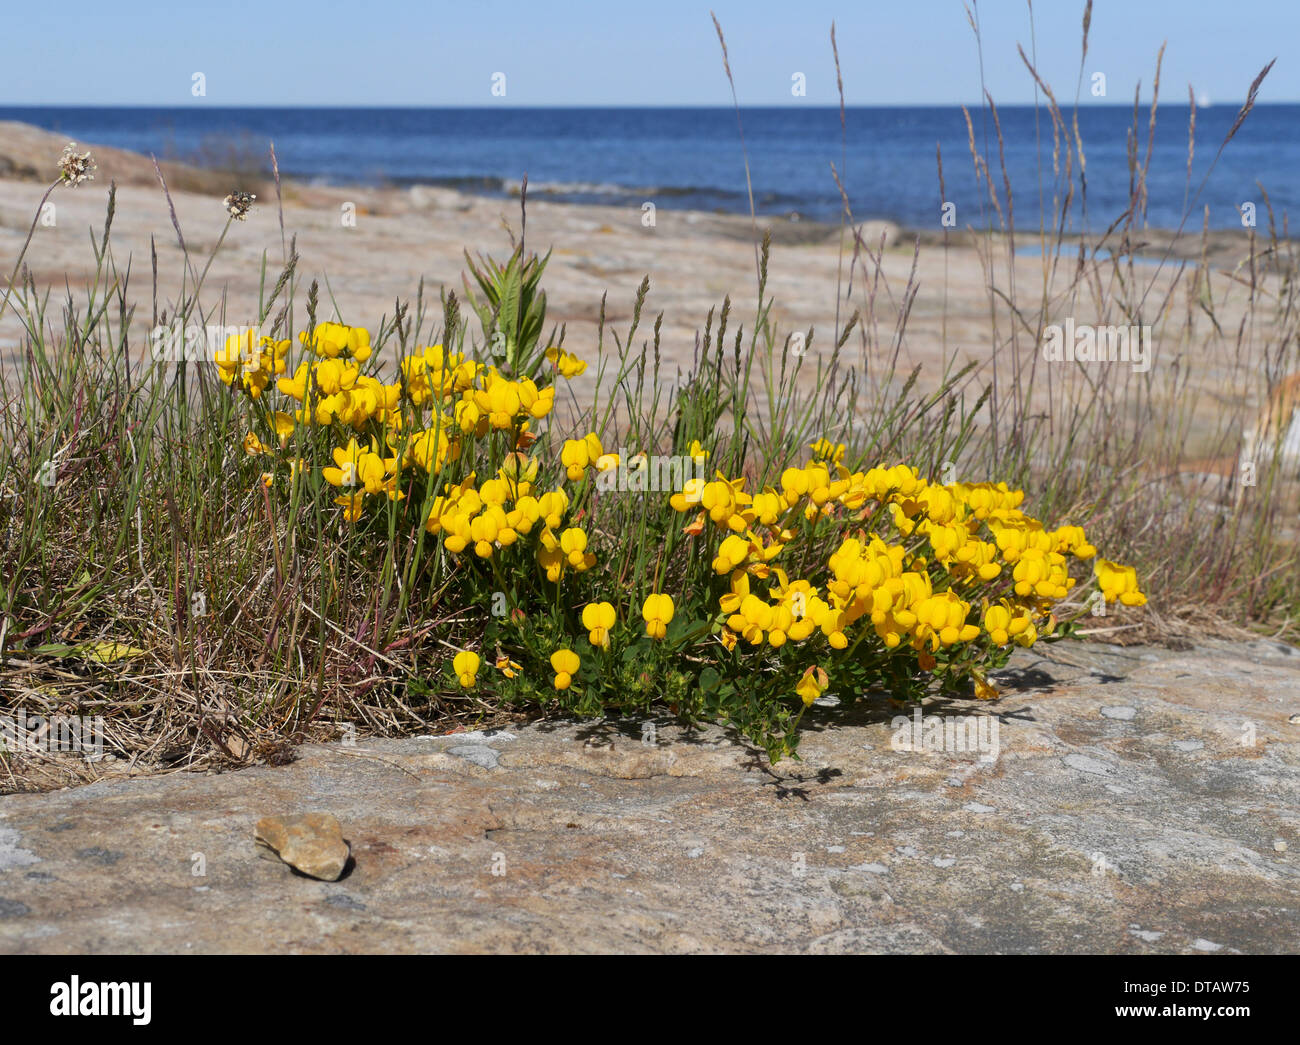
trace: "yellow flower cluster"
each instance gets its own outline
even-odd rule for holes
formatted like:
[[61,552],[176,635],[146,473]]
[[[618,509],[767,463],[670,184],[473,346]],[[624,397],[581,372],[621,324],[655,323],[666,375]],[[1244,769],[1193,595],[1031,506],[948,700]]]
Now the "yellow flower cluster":
[[[825,691],[831,676],[815,662],[825,656],[848,666],[861,643],[881,658],[908,651],[922,671],[956,670],[974,677],[978,696],[994,694],[979,667],[1016,643],[1028,647],[1057,626],[1053,608],[1077,586],[1070,565],[1098,554],[1080,526],[1047,527],[1021,510],[1024,494],[1001,483],[931,483],[906,464],[849,471],[844,445],[818,439],[805,466],[784,469],[773,485],[750,491],[746,477],[690,478],[668,501],[687,520],[682,532],[701,541],[702,566],[714,579],[702,597],[689,599],[672,641],[699,653],[711,633],[725,650],[792,647],[780,661],[802,671],[793,693],[808,707]],[[332,461],[319,472],[349,523],[361,521],[370,502],[399,502],[461,564],[480,561],[485,569],[462,574],[511,589],[512,620],[528,619],[516,596],[591,570],[598,562],[588,529],[601,484],[587,484],[588,474],[621,466],[594,431],[562,443],[554,489],[529,450],[537,438],[530,428],[555,408],[554,377],[579,377],[587,363],[553,345],[534,378],[516,377],[435,344],[402,359],[396,381],[385,382],[367,371],[373,350],[367,330],[323,322],[299,337],[304,357],[290,376],[285,373],[290,342],[248,334],[229,339],[215,357],[223,383],[259,401],[273,380],[287,409],[256,408],[264,428],[241,437],[245,454],[275,456],[303,430],[294,453],[327,450]],[[619,623],[635,606],[583,592],[578,622],[559,588],[546,588],[547,612],[567,619],[568,634],[585,632],[596,665],[585,676],[596,687],[614,643],[644,641]],[[1095,582],[1105,601],[1138,607],[1146,602],[1133,568],[1099,558],[1094,565]],[[652,591],[640,606],[645,638],[664,643],[679,609],[670,595]],[[577,687],[582,658],[566,646],[549,653],[555,691]],[[461,649],[451,668],[461,688],[477,686],[481,654]],[[499,648],[491,662],[501,678],[514,680],[524,669]],[[701,465],[709,452],[692,440],[688,455]],[[296,456],[288,464],[294,475],[307,464]],[[542,650],[568,640],[552,637]]]
[[311,332],[300,332],[299,341],[310,349],[316,356],[329,359],[350,358],[358,362],[366,362],[372,352],[368,330],[331,322],[318,323]]
[[357,363],[341,358],[330,357],[312,363],[304,362],[297,367],[292,377],[282,378],[277,382],[278,390],[301,404],[294,416],[299,423],[325,425],[338,421],[359,430],[372,419],[388,424],[400,425],[400,415],[397,409],[401,393],[401,383],[386,384],[371,376],[362,374]]
[[335,503],[341,505],[348,520],[355,522],[363,512],[365,495],[385,494],[390,500],[398,500],[404,496],[397,488],[397,457],[382,458],[373,442],[369,449],[362,449],[353,438],[346,447],[336,448],[331,452],[336,466],[322,468],[322,476],[331,486],[349,491],[336,498]]
[[511,475],[506,466],[502,466],[497,475],[475,488],[475,473],[434,499],[425,523],[428,533],[442,535],[444,546],[454,554],[461,554],[472,544],[476,555],[483,559],[491,558],[496,550],[513,544],[541,524],[547,533],[560,526],[569,506],[568,495],[561,489],[534,496],[531,483]]
[[216,350],[214,357],[222,382],[230,387],[239,376],[241,385],[253,399],[259,398],[273,378],[284,372],[286,365],[284,359],[290,346],[290,341],[258,336],[253,329],[240,335],[228,337],[221,349]]
[[[862,641],[869,629],[886,650],[908,645],[929,665],[937,652],[984,638],[995,646],[1033,645],[1042,626],[1053,627],[1052,607],[1077,584],[1069,572],[1069,559],[1091,559],[1097,552],[1077,525],[1050,530],[1020,510],[1024,495],[1002,483],[931,484],[905,464],[851,473],[841,462],[844,447],[821,440],[811,446],[815,458],[802,468],[785,469],[777,486],[748,494],[745,479],[718,475],[714,481],[692,479],[670,500],[675,511],[696,514],[683,532],[699,536],[711,524],[723,534],[711,567],[730,581],[717,603],[724,619],[718,639],[730,650],[740,641],[775,648],[821,636],[833,650],[846,650]],[[828,519],[849,532],[827,558],[825,577],[789,577],[777,559],[808,561],[797,533],[818,534],[817,523]],[[1104,599],[1138,606],[1145,602],[1134,569],[1101,560],[1095,569]],[[876,531],[888,520],[897,540]],[[752,582],[770,579],[766,593]]]

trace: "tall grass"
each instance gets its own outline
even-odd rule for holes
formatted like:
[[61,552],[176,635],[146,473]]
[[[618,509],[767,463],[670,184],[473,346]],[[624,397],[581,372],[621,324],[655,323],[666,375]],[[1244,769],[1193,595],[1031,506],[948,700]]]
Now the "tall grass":
[[[1254,486],[1242,489],[1238,461],[1242,434],[1281,377],[1300,371],[1296,246],[1261,185],[1268,230],[1248,229],[1233,268],[1212,267],[1202,194],[1218,158],[1247,121],[1272,62],[1263,68],[1199,184],[1192,181],[1197,106],[1191,97],[1183,219],[1172,233],[1147,229],[1145,216],[1160,85],[1160,48],[1145,125],[1137,92],[1128,137],[1130,197],[1126,209],[1095,224],[1087,199],[1087,158],[1077,119],[1093,6],[1084,6],[1079,71],[1072,108],[1065,108],[1022,47],[1020,57],[1042,98],[1050,129],[1050,169],[1029,189],[1044,216],[1028,233],[1016,226],[1016,189],[1007,173],[998,107],[986,88],[980,113],[966,112],[970,160],[986,198],[979,224],[925,238],[948,258],[953,250],[974,249],[984,274],[988,306],[988,352],[966,373],[954,373],[960,347],[951,341],[946,312],[941,336],[949,366],[935,396],[977,424],[950,441],[869,423],[871,450],[886,455],[917,444],[935,462],[952,461],[958,475],[997,475],[1026,488],[1047,519],[1077,519],[1159,588],[1144,622],[1093,629],[1124,638],[1159,637],[1194,625],[1251,627],[1293,639],[1300,610],[1296,473],[1277,453],[1258,463]],[[924,248],[918,235],[911,274],[903,286],[891,286],[882,263],[884,247],[865,240],[844,193],[844,209],[866,313],[856,332],[860,371],[867,377],[867,404],[891,399],[897,386],[911,305],[918,292],[915,261]],[[1155,363],[1145,374],[1124,367],[1047,363],[1040,352],[1046,327],[1067,317],[1094,325],[1152,325]],[[1031,281],[1016,250],[1026,240],[1037,241],[1039,274]],[[945,196],[942,153],[937,153],[936,215]],[[977,4],[969,5],[968,18],[983,61]],[[894,328],[881,336],[881,313],[894,318]]]

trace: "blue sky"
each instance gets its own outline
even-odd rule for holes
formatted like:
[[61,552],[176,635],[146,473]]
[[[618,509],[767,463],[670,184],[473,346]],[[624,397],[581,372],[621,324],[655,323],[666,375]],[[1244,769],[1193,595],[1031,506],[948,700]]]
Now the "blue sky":
[[[0,52],[0,105],[538,105],[725,105],[731,102],[706,1],[525,3],[511,0],[370,0],[365,3],[225,0],[209,5],[138,0],[23,0],[8,17]],[[836,104],[828,27],[835,20],[848,104],[864,105],[977,103],[981,80],[977,48],[960,0],[713,0],[724,29],[742,105]],[[1092,99],[1085,79],[1084,101],[1129,102],[1138,80],[1148,96],[1157,49],[1168,40],[1161,88],[1169,102],[1185,101],[1188,83],[1217,103],[1240,102],[1258,69],[1300,38],[1300,2],[1287,0],[1096,0],[1086,74],[1105,73],[1106,98]],[[979,4],[986,82],[999,104],[1033,102],[1033,84],[1015,52],[1018,42],[1031,49],[1029,13],[1025,0],[985,0]],[[1062,100],[1073,97],[1078,69],[1082,0],[1037,0],[1033,17],[1040,70]],[[1262,90],[1261,101],[1300,101],[1300,63],[1284,54]],[[491,95],[493,73],[505,73],[505,98]],[[206,77],[206,98],[192,97],[193,73]],[[806,97],[790,93],[795,72],[806,76]]]

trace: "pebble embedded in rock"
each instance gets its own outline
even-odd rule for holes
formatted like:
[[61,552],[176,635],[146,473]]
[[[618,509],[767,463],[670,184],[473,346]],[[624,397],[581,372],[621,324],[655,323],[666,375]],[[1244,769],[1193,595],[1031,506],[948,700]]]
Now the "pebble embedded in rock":
[[495,749],[480,743],[478,744],[463,744],[448,749],[448,754],[465,760],[484,769],[497,769],[499,762],[499,757]]
[[347,843],[343,840],[339,821],[329,813],[313,812],[309,813],[267,817],[258,821],[255,827],[255,838],[258,843],[271,850],[285,863],[306,875],[325,881],[336,881],[341,877],[349,859],[350,851]]
[[1067,766],[1080,771],[1099,775],[1108,774],[1112,771],[1106,764],[1090,757],[1078,754],[1073,754],[1066,757],[1064,761]]
[[30,913],[30,909],[24,902],[4,897],[0,897],[0,919],[15,918],[21,917]]

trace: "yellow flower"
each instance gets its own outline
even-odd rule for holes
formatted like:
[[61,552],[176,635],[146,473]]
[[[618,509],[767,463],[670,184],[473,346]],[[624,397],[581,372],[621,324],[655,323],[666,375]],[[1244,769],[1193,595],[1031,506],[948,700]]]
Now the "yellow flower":
[[603,449],[599,438],[592,432],[580,440],[565,440],[561,453],[561,463],[565,466],[568,479],[575,481],[583,477],[586,468],[595,464],[603,454]]
[[346,447],[335,448],[331,453],[337,467],[324,467],[321,474],[329,484],[336,487],[360,487],[364,493],[373,495],[386,492],[395,500],[400,497],[396,489],[396,462],[394,458],[384,459],[372,450],[362,450],[355,439],[351,439]]
[[[1020,556],[1013,569],[1014,589],[1017,595],[1024,597],[1034,595],[1043,598],[1061,599],[1065,596],[1075,581],[1069,577],[1065,557],[1057,552],[1044,553],[1036,548],[1029,548]],[[1133,583],[1136,591],[1136,578],[1134,574]]]
[[730,593],[720,597],[719,602],[720,609],[729,615],[738,612],[741,603],[750,593],[749,575],[746,570],[738,569],[733,572],[730,579]]
[[277,341],[269,337],[259,337],[255,329],[250,329],[241,334],[228,337],[223,347],[215,352],[214,359],[219,369],[219,377],[226,385],[234,387],[234,379],[242,374],[241,385],[254,399],[258,398],[270,382],[271,378],[284,372],[286,365],[283,359],[290,345],[289,340]]
[[843,457],[846,449],[845,444],[833,444],[823,437],[809,446],[816,460],[832,464],[838,464]]
[[330,359],[335,359],[341,356],[348,356],[360,362],[367,360],[371,353],[370,339],[368,330],[330,322],[318,323],[310,335],[305,331],[299,333],[299,340],[318,356]]
[[408,463],[414,463],[427,472],[436,472],[440,470],[447,459],[453,453],[454,447],[447,433],[438,428],[430,428],[413,434],[406,446],[406,458]]
[[670,505],[675,511],[683,513],[700,504],[702,492],[706,484],[705,479],[698,477],[694,477],[685,481],[683,490],[679,493],[673,494],[670,498]]
[[480,656],[472,651],[462,651],[453,658],[453,671],[457,676],[462,687],[469,688],[474,686],[481,661]]
[[538,508],[541,518],[545,520],[546,526],[551,529],[558,529],[561,525],[564,515],[567,511],[570,503],[568,496],[562,489],[544,493],[537,500]]
[[547,349],[545,354],[546,358],[554,364],[560,375],[567,379],[579,376],[585,372],[587,368],[586,362],[556,346],[552,346]]
[[724,539],[720,545],[718,554],[711,565],[718,575],[730,573],[746,562],[751,553],[751,543],[747,538],[732,534]]
[[796,692],[801,698],[806,707],[811,706],[827,687],[830,682],[825,671],[819,667],[811,666],[806,670],[796,686]]
[[729,480],[719,474],[719,478],[704,485],[700,491],[699,503],[714,523],[736,532],[743,532],[749,524],[741,513],[751,504],[751,497],[742,490],[745,481],[743,477],[733,480]]
[[515,536],[508,526],[504,510],[498,505],[487,505],[482,512],[471,520],[469,536],[475,547],[475,554],[481,558],[490,558],[494,550],[494,542],[506,545],[514,542]]
[[579,528],[570,528],[563,531],[559,540],[559,548],[568,564],[580,572],[590,568],[597,562],[594,554],[586,552],[587,542],[587,536],[584,531]]
[[255,433],[249,432],[244,438],[242,444],[243,448],[248,455],[252,456],[264,454],[268,452],[268,448],[259,440]]
[[555,689],[560,691],[568,689],[572,682],[573,675],[578,672],[580,665],[580,659],[577,654],[565,647],[552,653],[550,660],[551,665],[556,673],[553,683]]
[[1052,535],[1056,543],[1055,550],[1059,552],[1072,554],[1076,557],[1082,559],[1091,558],[1097,554],[1097,549],[1087,541],[1084,531],[1080,526],[1060,526]]
[[510,528],[520,534],[526,535],[530,533],[533,526],[540,520],[540,508],[537,500],[530,496],[519,498],[507,516],[507,521]]
[[511,660],[506,656],[502,655],[497,657],[494,666],[504,674],[509,679],[515,679],[521,670],[521,665]]
[[809,480],[804,470],[791,467],[785,470],[782,474],[780,480],[781,487],[787,504],[791,506],[795,505],[809,490]]
[[915,637],[918,643],[929,640],[932,650],[937,650],[939,646],[971,641],[979,635],[979,627],[965,623],[970,606],[949,590],[922,600],[915,608]]
[[528,412],[531,417],[538,419],[546,416],[553,407],[556,391],[553,385],[538,392],[535,399],[528,408]]
[[444,539],[444,545],[452,554],[460,555],[471,542],[471,516],[465,512],[457,510],[444,512],[439,519],[442,532],[446,535]]
[[484,390],[473,393],[474,402],[482,413],[487,414],[490,425],[498,429],[508,429],[513,427],[515,416],[521,412],[522,406],[520,387],[517,383],[500,378],[493,378]]
[[1135,568],[1099,558],[1094,566],[1094,572],[1106,602],[1119,601],[1126,606],[1140,606],[1146,604],[1147,598],[1140,590]]
[[364,494],[357,493],[340,496],[334,499],[334,503],[344,507],[344,518],[349,522],[355,523],[361,516],[364,505]]
[[[728,618],[727,626],[743,637],[752,645],[756,646],[762,644],[765,637],[764,633],[773,626],[773,607],[758,596],[751,594],[745,596],[741,601],[737,612]],[[784,640],[783,636],[774,644],[780,646]]]
[[296,424],[295,419],[291,414],[277,411],[273,415],[272,421],[281,449],[285,448]]
[[563,575],[565,563],[565,556],[561,549],[558,541],[549,527],[543,531],[537,553],[537,561],[545,572],[547,580],[553,583],[558,583]]
[[782,497],[769,488],[754,495],[751,510],[755,520],[763,525],[770,526],[776,525],[787,506]]
[[296,369],[292,378],[286,377],[277,379],[277,387],[280,392],[294,399],[300,403],[305,400],[310,369],[307,363],[303,362]]
[[455,404],[453,413],[455,422],[460,431],[467,435],[472,434],[478,437],[485,436],[490,427],[488,416],[469,398],[464,398]]
[[1007,645],[1013,640],[1023,645],[1032,644],[1032,640],[1027,643],[1023,641],[1027,633],[1033,631],[1032,618],[1021,611],[1018,615],[1008,603],[988,606],[984,614],[984,629],[996,645]]
[[668,594],[650,594],[645,600],[642,611],[642,616],[646,623],[646,634],[653,639],[663,639],[666,634],[667,624],[672,621],[675,611],[673,600]]
[[337,359],[329,358],[311,366],[311,375],[314,380],[316,389],[324,396],[331,396],[354,387],[360,374],[357,367]]
[[616,611],[612,604],[605,602],[587,604],[582,611],[582,622],[589,632],[589,640],[593,646],[608,648],[610,642],[609,633],[616,620]]

